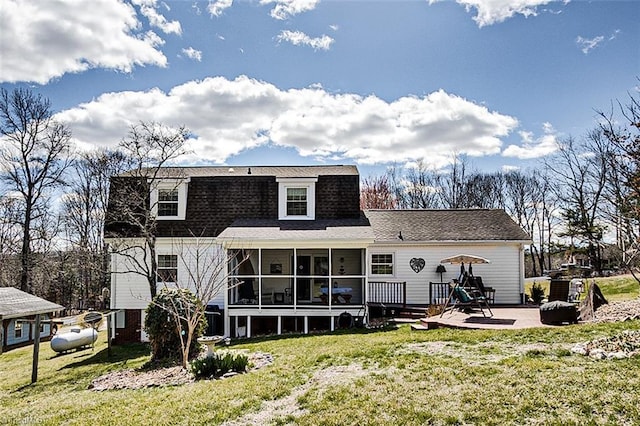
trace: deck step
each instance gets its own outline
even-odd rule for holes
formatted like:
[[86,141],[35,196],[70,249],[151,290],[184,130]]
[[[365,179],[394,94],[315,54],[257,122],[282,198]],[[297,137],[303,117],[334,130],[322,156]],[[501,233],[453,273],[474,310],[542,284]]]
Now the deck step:
[[420,331],[437,329],[441,325],[436,321],[431,320],[431,321],[422,320],[418,323],[414,324],[411,325],[412,330]]
[[399,317],[404,318],[408,318],[419,319],[424,317],[425,315],[424,311],[416,312],[418,311],[400,311],[398,314]]

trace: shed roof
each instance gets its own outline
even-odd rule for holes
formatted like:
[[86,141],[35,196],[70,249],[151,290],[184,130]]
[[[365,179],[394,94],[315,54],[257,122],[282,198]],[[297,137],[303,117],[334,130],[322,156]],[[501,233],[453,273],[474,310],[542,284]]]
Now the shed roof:
[[371,210],[365,211],[365,215],[369,220],[373,229],[376,242],[398,242],[455,241],[530,241],[530,236],[501,209],[453,209],[449,210]]
[[64,307],[54,303],[12,287],[0,287],[0,318],[14,318],[25,317],[33,315],[61,311]]

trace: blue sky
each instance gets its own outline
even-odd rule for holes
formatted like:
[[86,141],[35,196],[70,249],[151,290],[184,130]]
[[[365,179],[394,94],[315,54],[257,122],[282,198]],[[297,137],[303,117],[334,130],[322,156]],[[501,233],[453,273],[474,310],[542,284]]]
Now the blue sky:
[[612,102],[640,90],[640,1],[469,0],[447,1],[420,0],[392,1],[285,0],[221,1],[98,0],[87,2],[60,0],[3,0],[0,9],[0,85],[8,90],[25,85],[50,98],[59,118],[70,126],[78,150],[99,146],[115,146],[135,122],[153,120],[174,126],[185,124],[195,136],[189,143],[193,154],[183,160],[187,164],[358,164],[362,175],[376,174],[392,163],[406,165],[421,159],[432,168],[446,168],[454,153],[467,155],[475,168],[488,171],[535,166],[567,136],[580,137],[595,126],[595,109],[609,109]]

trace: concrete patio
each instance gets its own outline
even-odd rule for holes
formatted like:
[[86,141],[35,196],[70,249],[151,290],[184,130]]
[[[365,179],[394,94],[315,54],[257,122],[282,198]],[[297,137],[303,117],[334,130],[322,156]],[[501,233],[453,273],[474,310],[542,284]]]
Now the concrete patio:
[[420,322],[412,325],[413,330],[425,330],[444,327],[475,329],[520,329],[538,327],[549,327],[549,325],[542,324],[540,320],[539,307],[535,306],[531,307],[525,306],[520,307],[492,307],[493,317],[483,317],[482,313],[477,309],[470,313],[466,313],[458,310],[448,310],[441,318],[440,315],[421,319]]

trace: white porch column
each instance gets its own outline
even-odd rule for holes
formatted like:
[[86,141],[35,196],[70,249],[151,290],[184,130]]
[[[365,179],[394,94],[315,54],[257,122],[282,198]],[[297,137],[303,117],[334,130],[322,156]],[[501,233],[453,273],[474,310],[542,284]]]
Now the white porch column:
[[246,337],[249,338],[251,337],[251,315],[247,316]]
[[277,318],[277,335],[281,335],[282,333],[282,318],[283,317],[279,316]]
[[309,330],[308,325],[308,316],[304,316],[304,334],[308,334]]
[[[231,328],[230,325],[231,317],[229,314],[228,309],[225,309],[224,324],[224,336],[230,337]],[[236,334],[234,335],[237,335],[237,324],[236,327]],[[227,306],[229,305],[224,305]]]

